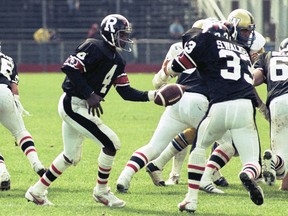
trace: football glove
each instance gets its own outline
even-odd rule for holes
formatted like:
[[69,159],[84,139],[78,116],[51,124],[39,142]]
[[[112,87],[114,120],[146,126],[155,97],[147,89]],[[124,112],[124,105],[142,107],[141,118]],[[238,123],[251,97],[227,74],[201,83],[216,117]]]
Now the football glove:
[[149,101],[154,101],[155,97],[157,93],[157,90],[149,90],[148,93],[148,97]]
[[172,77],[168,75],[166,75],[162,67],[161,70],[157,73],[155,74],[153,79],[152,82],[153,85],[155,89],[158,89],[163,85],[167,84],[168,82]]
[[26,110],[25,110],[20,101],[20,96],[18,95],[14,95],[14,97],[15,103],[19,113],[20,113],[21,116],[28,115],[26,116],[30,116],[30,113]]

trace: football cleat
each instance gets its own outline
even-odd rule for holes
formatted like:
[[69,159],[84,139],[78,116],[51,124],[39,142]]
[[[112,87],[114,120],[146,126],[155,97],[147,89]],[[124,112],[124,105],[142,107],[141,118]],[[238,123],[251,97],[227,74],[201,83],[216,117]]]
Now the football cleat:
[[265,181],[267,185],[271,186],[275,184],[276,176],[275,165],[272,159],[272,151],[270,150],[265,150],[263,158],[262,173]]
[[239,177],[243,185],[248,192],[251,200],[257,205],[262,205],[264,202],[264,195],[262,190],[260,186],[259,186],[251,179],[250,178],[247,173],[243,172],[241,172]]
[[179,184],[180,175],[178,174],[172,174],[171,176],[171,173],[169,179],[165,181],[165,185],[167,186],[170,185],[174,185]]
[[229,186],[229,184],[224,176],[221,176],[220,178],[214,181],[214,184],[221,187],[225,187]]
[[200,183],[200,187],[199,189],[208,193],[224,194],[224,191],[220,190],[221,189],[216,188],[212,182],[202,182]]
[[120,175],[117,181],[117,191],[120,193],[127,193],[130,185],[130,182],[124,177],[123,177]]
[[191,202],[184,200],[182,202],[178,204],[178,208],[181,212],[185,211],[189,213],[194,213],[196,211],[197,207],[197,202],[195,201],[191,201]]
[[159,186],[165,186],[165,183],[162,177],[162,171],[156,166],[152,163],[150,163],[146,166],[146,170],[147,172],[150,176],[154,184],[154,185]]
[[110,189],[106,192],[105,193],[101,192],[97,192],[95,187],[92,195],[96,202],[102,203],[103,204],[109,207],[117,208],[121,208],[125,206],[126,204],[126,202],[122,200],[121,200],[115,196],[111,191],[110,193]]
[[30,202],[30,201],[36,204],[37,205],[50,206],[54,204],[50,202],[47,197],[48,191],[46,190],[44,194],[40,194],[34,191],[33,192],[33,187],[31,186],[27,191],[25,194],[25,198]]
[[2,191],[6,190],[10,190],[10,176],[8,172],[7,171],[3,171],[0,176],[0,190]]

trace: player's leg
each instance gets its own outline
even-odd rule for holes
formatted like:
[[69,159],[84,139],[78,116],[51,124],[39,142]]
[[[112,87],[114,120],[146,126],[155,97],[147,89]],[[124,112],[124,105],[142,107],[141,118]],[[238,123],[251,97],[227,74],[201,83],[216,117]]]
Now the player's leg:
[[165,185],[174,185],[179,183],[181,170],[186,156],[188,151],[188,148],[186,148],[179,152],[173,157],[172,162],[172,167],[171,171],[169,175],[169,179],[165,181]]
[[206,192],[211,193],[225,193],[214,186],[213,175],[214,172],[220,170],[232,157],[235,153],[235,149],[232,144],[233,143],[226,143],[224,144],[218,145],[218,146],[212,153],[206,165],[204,173],[201,180],[201,186],[200,188]]
[[[122,207],[126,205],[125,201],[118,199],[110,190],[108,186],[108,182],[115,158],[117,150],[120,149],[120,140],[113,130],[103,123],[101,119],[88,113],[87,108],[86,101],[75,97],[66,96],[64,96],[63,103],[60,99],[59,108],[59,113],[66,124],[64,124],[65,128],[63,128],[63,137],[67,139],[63,139],[64,145],[64,155],[75,165],[80,161],[82,152],[82,145],[83,137],[86,137],[92,140],[102,148],[98,157],[98,168],[96,184],[92,195],[96,202],[99,202],[109,207]],[[73,133],[73,129],[75,129],[74,133],[80,137],[71,143],[71,137],[70,133]]]
[[[190,129],[186,130],[178,135],[167,147],[156,160],[154,166],[154,161],[147,166],[147,170],[151,177],[154,183],[158,181],[162,178],[156,176],[157,169],[162,170],[169,160],[178,153],[187,147],[187,145],[191,144],[194,139],[195,135],[195,129],[193,129],[198,127],[199,123],[203,118],[208,108],[208,100],[204,95],[195,93],[189,93],[185,92],[185,93],[181,99],[178,104],[178,111],[181,122],[186,122]],[[179,168],[180,169],[183,162],[182,163]],[[185,159],[182,157],[183,161]],[[158,169],[157,164],[159,167]],[[179,174],[180,177],[180,171]]]
[[280,190],[284,190],[287,191],[288,189],[288,172],[285,177],[282,179],[280,187]]
[[17,108],[15,103],[14,98],[10,90],[6,87],[0,91],[0,97],[3,98],[0,105],[1,109],[0,121],[3,125],[3,126],[7,128],[15,138],[17,144],[21,149],[27,158],[31,166],[36,173],[41,177],[46,171],[40,160],[39,160],[33,138],[30,133],[26,130],[22,116],[19,112]]
[[269,107],[270,111],[270,127],[271,133],[270,131],[271,141],[271,149],[264,151],[263,162],[263,175],[265,182],[269,185],[274,185],[276,179],[283,179],[286,175],[288,163],[288,148],[287,144],[288,132],[288,121],[285,119],[288,119],[288,112],[286,108],[288,104],[287,99],[288,101],[288,94],[277,97],[272,100]]
[[160,155],[159,157],[149,163],[146,168],[147,172],[149,173],[152,180],[155,185],[159,185],[160,183],[164,184],[164,182],[161,175],[157,173],[158,170],[162,170],[166,164],[170,161],[172,157],[183,151],[185,149],[187,149],[187,146],[192,143],[195,137],[195,129],[193,128],[189,128],[184,131],[183,132],[178,134],[169,144]]
[[76,161],[76,155],[82,154],[78,152],[82,146],[83,137],[79,133],[79,132],[65,122],[62,122],[62,133],[64,145],[64,151],[59,154],[54,160],[47,171],[37,182],[37,183],[30,187],[26,193],[25,196],[28,201],[31,201],[38,205],[53,205],[47,198],[47,188],[69,167],[70,167],[74,162],[75,166],[78,161]]
[[226,130],[225,127],[225,103],[220,103],[216,104],[213,104],[204,120],[200,124],[197,131],[196,142],[196,147],[192,151],[189,156],[188,163],[188,192],[182,202],[178,204],[179,211],[186,211],[190,212],[196,211],[197,206],[198,194],[200,186],[200,181],[204,172],[206,163],[206,149],[214,142],[222,137]]
[[[212,174],[212,180],[215,185],[223,187],[227,187],[229,184],[225,177],[224,177],[220,171],[220,169],[216,169]],[[211,155],[215,149],[220,145],[218,142],[215,142],[212,147],[211,150]],[[221,168],[225,166],[227,164],[224,164]]]
[[[213,150],[205,168],[205,171],[202,177],[201,184],[201,188],[205,188],[207,185],[211,185],[210,186],[206,188],[210,188],[215,187],[213,183],[214,183],[219,186],[228,186],[228,182],[226,180],[222,175],[219,170],[226,165],[226,164],[235,153],[236,150],[234,148],[232,144],[232,139],[230,131],[226,131],[226,132],[221,139],[216,141],[213,146],[214,150]],[[208,192],[212,192],[210,191],[205,191]]]
[[159,156],[160,154],[165,148],[177,133],[187,128],[187,124],[184,123],[178,120],[178,115],[175,109],[176,104],[171,107],[167,107],[162,115],[155,131],[151,139],[148,144],[136,150],[132,155],[118,178],[117,183],[117,190],[120,192],[127,192],[128,189],[133,176],[149,162]]
[[10,190],[10,176],[5,164],[4,158],[1,153],[0,156],[0,190]]
[[[264,197],[263,192],[260,186],[258,186],[255,180],[261,175],[261,167],[259,163],[259,157],[260,147],[258,134],[255,122],[255,110],[250,100],[243,100],[238,100],[231,103],[228,112],[227,116],[229,117],[231,124],[227,126],[232,127],[231,132],[233,141],[236,149],[239,154],[240,159],[242,163],[242,169],[239,175],[241,181],[244,187],[249,193],[250,199],[257,205],[262,205],[264,201]],[[245,110],[245,112],[242,111]]]

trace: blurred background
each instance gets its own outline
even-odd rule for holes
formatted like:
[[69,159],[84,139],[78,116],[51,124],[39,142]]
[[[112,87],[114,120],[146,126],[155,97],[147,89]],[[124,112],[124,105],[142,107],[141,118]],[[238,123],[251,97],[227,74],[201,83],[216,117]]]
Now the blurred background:
[[176,41],[180,41],[180,35],[192,26],[196,20],[212,16],[224,20],[232,10],[239,8],[247,9],[253,14],[256,22],[256,30],[264,35],[267,41],[266,50],[278,49],[279,43],[288,36],[287,23],[287,10],[288,0],[163,0],[48,0],[0,0],[0,39],[3,52],[13,57],[18,65],[19,71],[60,71],[60,66],[82,40],[88,37],[94,37],[94,33],[98,33],[101,21],[107,15],[113,13],[119,13],[123,15],[133,24],[133,37],[135,44],[132,53],[125,54],[129,70],[136,72],[151,71],[157,71],[171,44]]

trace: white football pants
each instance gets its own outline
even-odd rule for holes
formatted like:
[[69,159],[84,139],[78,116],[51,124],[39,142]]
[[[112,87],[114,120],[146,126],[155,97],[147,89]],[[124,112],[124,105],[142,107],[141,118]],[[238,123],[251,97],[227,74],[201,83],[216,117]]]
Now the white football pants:
[[270,131],[271,141],[271,148],[274,154],[278,155],[285,161],[286,171],[288,168],[288,147],[287,143],[288,137],[288,94],[284,94],[272,100],[269,106],[270,111],[271,133]]

